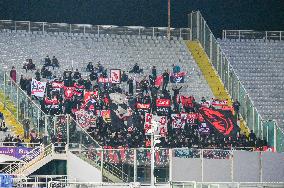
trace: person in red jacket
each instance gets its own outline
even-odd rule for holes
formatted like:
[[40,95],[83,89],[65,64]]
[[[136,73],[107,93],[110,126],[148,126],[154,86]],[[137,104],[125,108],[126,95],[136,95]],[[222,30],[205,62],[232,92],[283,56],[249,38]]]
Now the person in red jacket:
[[13,81],[16,82],[16,71],[14,66],[13,66],[11,71],[10,72],[10,76]]

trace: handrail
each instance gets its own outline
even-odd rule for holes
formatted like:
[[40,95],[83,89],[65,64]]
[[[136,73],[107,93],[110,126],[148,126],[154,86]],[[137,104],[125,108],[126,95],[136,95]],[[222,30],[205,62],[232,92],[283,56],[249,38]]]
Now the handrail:
[[[123,170],[119,168],[114,165],[110,164],[112,163],[107,163],[103,162],[103,168],[109,172],[113,175],[120,179],[127,181],[129,180],[128,174],[126,174],[126,173],[122,171]],[[81,154],[85,157],[84,158],[88,159],[92,161],[94,161],[95,160],[91,159],[87,156],[88,154],[88,150],[79,150],[81,151],[80,154]],[[101,159],[99,159],[95,162],[98,168],[99,164],[100,162],[101,164]],[[100,151],[104,151],[104,149],[100,148],[92,148]],[[86,148],[88,148],[83,145],[81,146]],[[76,156],[77,154],[73,152]],[[100,157],[99,155],[98,157]]]
[[[30,102],[35,106],[37,111],[42,114],[46,117],[49,116],[44,112],[41,109],[38,104],[29,97],[26,92],[25,92],[19,87],[18,83],[14,82],[7,73],[6,71],[3,71],[4,77],[5,75],[7,79],[6,82],[10,82],[12,83],[11,86],[16,88],[17,89],[23,94],[25,98],[27,98],[29,102]],[[80,126],[77,121],[72,118],[72,117],[67,115],[67,119],[68,118],[74,122],[75,122],[76,126],[77,127],[79,128],[81,132],[88,136],[89,139],[93,142],[99,147],[101,147],[99,143],[92,137],[91,137],[89,133]],[[2,60],[1,58],[0,61],[4,62],[3,58]],[[18,119],[16,120],[20,123]],[[47,136],[51,136],[50,134]],[[5,82],[4,84],[6,84]],[[7,96],[9,96],[8,94]],[[5,95],[4,97],[6,97]],[[49,140],[51,140],[50,138]],[[13,101],[12,102],[13,104]]]
[[266,31],[248,30],[223,30],[222,33],[222,39],[239,39],[237,40],[246,39],[258,39],[273,40],[277,40],[281,41],[284,40],[284,31]]
[[[5,167],[5,168],[0,171],[3,173],[8,173],[10,169],[10,172],[13,165],[16,166],[20,164],[18,163],[24,163],[27,161],[23,160],[19,162],[14,162]],[[22,158],[25,159],[26,156],[33,156],[33,153],[41,147],[43,146],[41,146],[36,148],[35,148],[29,152],[25,154]]]
[[[21,142],[23,143],[13,142],[0,142],[0,147],[21,147],[19,146],[23,147],[30,148],[37,146],[38,146],[42,143],[39,142],[35,143]],[[19,144],[20,146],[17,145]]]
[[[243,88],[248,99],[248,100],[252,105],[254,111],[256,111],[259,116],[260,120],[260,122],[268,121],[270,120],[264,120],[261,115],[256,108],[253,102],[253,101],[249,95],[249,94],[242,83],[242,82],[239,78],[232,66],[229,60],[228,59],[227,55],[224,53],[211,30],[202,16],[200,12],[201,11],[191,12],[193,13],[197,13],[203,19],[205,24],[206,24],[207,28],[208,29],[210,34],[216,42],[217,48],[217,49],[219,48],[222,55],[228,63],[229,69],[231,69],[227,71],[233,71],[234,75],[235,77],[236,75],[237,80],[242,88]],[[279,126],[277,121],[275,119],[271,120],[275,123],[276,128],[278,128],[284,135],[284,130]],[[228,89],[229,88],[225,88],[227,91],[228,95],[232,98]],[[213,67],[215,67],[212,62],[213,61],[209,61]],[[209,58],[209,54],[206,53],[206,50],[205,52],[206,54]],[[220,76],[218,72],[219,78]],[[215,71],[217,72],[216,68]],[[202,46],[204,45],[202,44],[201,44]],[[222,80],[221,77],[220,79]]]
[[[0,29],[15,31],[17,30],[30,32],[35,31],[40,33],[59,32],[64,33],[79,34],[85,34],[87,33],[99,35],[104,34],[132,35],[145,36],[160,36],[167,37],[167,27],[154,27],[132,26],[126,26],[104,25],[78,24],[58,23],[38,22],[22,21],[4,20],[0,20]],[[190,38],[190,32],[191,34],[190,28],[170,28],[172,37],[180,37]]]
[[[5,173],[14,174],[12,173],[19,174],[19,170],[21,172],[36,162],[53,152],[53,144],[50,144],[45,147],[42,145],[39,147],[29,152],[24,156],[23,155],[23,160],[19,163],[15,162],[2,169],[1,172]],[[23,168],[25,169],[22,169]]]

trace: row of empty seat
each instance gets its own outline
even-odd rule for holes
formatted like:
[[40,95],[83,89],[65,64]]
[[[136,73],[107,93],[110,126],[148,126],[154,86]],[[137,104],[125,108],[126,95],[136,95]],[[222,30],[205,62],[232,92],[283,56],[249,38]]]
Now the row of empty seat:
[[[175,39],[171,40],[161,37],[156,38],[139,36],[140,37],[109,35],[111,36],[104,35],[84,37],[67,37],[62,34],[58,38],[58,34],[50,33],[44,33],[13,32],[5,30],[0,33],[0,48],[1,52],[0,57],[4,60],[3,65],[8,71],[13,65],[22,74],[34,77],[34,72],[29,72],[26,74],[22,67],[25,59],[32,58],[37,68],[41,68],[43,58],[47,55],[51,56],[56,56],[60,64],[60,69],[54,71],[59,77],[65,69],[78,69],[83,72],[83,76],[89,76],[85,71],[88,62],[100,62],[106,69],[121,69],[127,71],[131,70],[134,64],[137,63],[144,70],[143,75],[147,75],[151,74],[151,67],[156,66],[158,75],[163,73],[167,69],[172,70],[172,64],[177,64],[181,67],[181,71],[187,72],[184,84],[179,84],[184,86],[182,93],[188,95],[194,95],[198,99],[204,96],[211,99],[213,95],[202,74],[187,48],[183,40]],[[142,75],[129,74],[131,76],[141,80]]]
[[276,119],[279,125],[284,129],[284,41],[267,41],[259,39],[260,40],[234,40],[224,39],[222,40],[218,40],[224,53],[226,54],[233,68],[236,72],[252,100],[257,109],[265,119]]

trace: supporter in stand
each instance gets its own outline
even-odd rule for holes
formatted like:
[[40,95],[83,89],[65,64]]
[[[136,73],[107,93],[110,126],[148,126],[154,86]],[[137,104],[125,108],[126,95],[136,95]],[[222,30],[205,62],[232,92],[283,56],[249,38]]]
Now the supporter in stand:
[[173,73],[175,74],[180,72],[180,66],[174,64],[172,65],[173,69]]
[[169,80],[169,74],[167,70],[165,70],[162,76],[163,76],[163,83],[162,90],[166,90],[167,88],[167,87]]
[[140,69],[139,65],[136,63],[135,64],[132,69],[132,70],[129,71],[129,73],[138,73],[138,74],[143,72],[143,69]]
[[[188,97],[180,95],[181,86],[175,86],[167,90],[169,79],[169,71],[163,72],[163,86],[161,91],[159,85],[155,86],[153,79],[156,75],[155,67],[152,68],[152,75],[147,75],[151,77],[144,76],[142,80],[131,78],[127,81],[128,87],[128,92],[124,91],[119,84],[113,84],[106,81],[99,82],[97,79],[99,73],[101,80],[107,80],[108,76],[106,70],[99,62],[94,69],[91,62],[87,65],[87,69],[90,73],[90,79],[85,79],[80,76],[75,75],[81,75],[77,68],[72,77],[72,71],[66,70],[63,74],[63,86],[56,91],[53,91],[52,85],[48,84],[47,94],[41,108],[50,114],[71,114],[72,117],[77,118],[76,114],[79,110],[83,110],[91,116],[96,117],[87,130],[100,144],[113,148],[124,147],[147,147],[149,143],[149,136],[145,135],[144,125],[145,119],[145,111],[150,112],[153,114],[160,113],[157,109],[156,99],[170,99],[170,104],[169,109],[165,116],[167,117],[166,125],[168,130],[167,136],[161,138],[160,147],[179,147],[202,148],[220,148],[227,149],[252,146],[257,143],[258,146],[264,144],[261,140],[251,138],[249,139],[244,135],[232,136],[224,136],[214,129],[210,128],[210,132],[200,130],[204,124],[206,129],[206,121],[202,118],[197,109],[197,104],[193,96]],[[171,114],[186,113],[189,117],[184,123],[184,128],[173,128],[172,123]],[[32,143],[39,139],[36,132],[32,131],[30,135]],[[123,92],[125,97],[118,102],[109,96],[115,94],[118,99]],[[99,113],[103,110],[110,109],[110,117],[106,117]],[[53,135],[55,141],[62,141],[63,133]],[[145,105],[147,109],[137,109],[137,102]],[[139,67],[136,63],[132,70],[133,73],[138,73]],[[84,92],[93,92],[85,102]],[[179,67],[175,67],[175,72],[181,71]],[[137,81],[136,91],[134,94],[134,86]],[[203,97],[202,102],[204,103],[208,101]],[[219,157],[226,157],[226,155],[218,154]],[[208,152],[209,158],[212,153]],[[147,108],[148,104],[150,104],[149,110]],[[125,73],[123,70],[122,78]],[[59,79],[54,81],[61,82]],[[30,91],[30,89],[25,90]]]
[[132,77],[127,81],[129,87],[129,91],[128,91],[130,95],[134,95],[133,94],[134,87],[133,89],[134,81]]
[[41,80],[41,76],[39,68],[35,73],[36,80],[39,81]]
[[157,73],[156,66],[153,66],[152,69],[152,76],[154,80],[157,78]]
[[121,76],[121,81],[123,82],[127,82],[128,80],[128,76],[125,72],[124,70]]
[[10,72],[10,76],[13,81],[16,82],[16,74],[17,76],[16,70],[14,66],[12,66],[12,68]]
[[26,119],[24,119],[22,123],[23,123],[24,135],[24,139],[28,139],[29,138],[30,128],[30,121],[27,117]]
[[48,55],[47,55],[45,59],[44,60],[44,67],[52,66],[52,63]]
[[89,72],[93,72],[94,70],[94,66],[93,68],[92,62],[89,62],[86,68],[87,71]]
[[236,98],[234,102],[233,101],[233,106],[234,110],[237,115],[238,120],[239,118],[239,112],[240,104],[238,100]]
[[0,131],[6,132],[8,129],[6,126],[5,120],[4,122],[3,120],[0,126]]
[[73,75],[73,79],[75,79],[76,80],[81,78],[81,73],[77,70],[79,69],[76,69]]
[[54,70],[55,67],[59,68],[59,63],[56,57],[54,56],[53,56],[51,65],[53,68]]

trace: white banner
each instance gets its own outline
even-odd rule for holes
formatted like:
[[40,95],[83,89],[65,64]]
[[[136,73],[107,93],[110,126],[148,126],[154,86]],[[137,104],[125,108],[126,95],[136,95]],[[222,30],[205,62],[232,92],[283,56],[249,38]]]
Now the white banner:
[[173,114],[171,115],[172,123],[172,128],[181,128],[183,129],[186,123],[187,119],[187,115],[186,113],[182,113],[180,114]]
[[153,120],[151,121],[156,122],[157,122],[158,126],[156,130],[155,130],[157,134],[158,134],[162,137],[166,137],[167,135],[167,120],[166,116],[161,116],[153,115]]
[[121,83],[121,70],[119,69],[111,69],[110,72],[110,78],[112,83]]
[[159,116],[148,113],[146,113],[145,116],[145,122],[144,127],[145,133],[147,133],[149,129],[153,128],[155,130],[153,130],[155,135],[160,135],[162,137],[166,137],[167,135],[168,130],[167,129],[167,120],[166,116]]
[[46,82],[41,82],[34,79],[32,79],[31,88],[31,95],[39,97],[44,97],[44,95],[46,87]]

